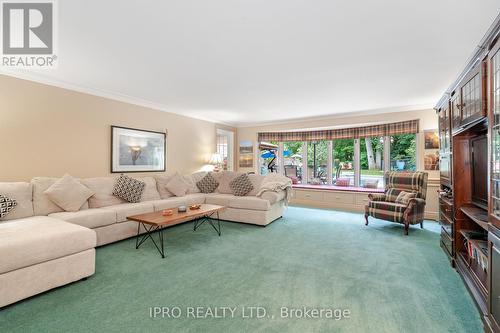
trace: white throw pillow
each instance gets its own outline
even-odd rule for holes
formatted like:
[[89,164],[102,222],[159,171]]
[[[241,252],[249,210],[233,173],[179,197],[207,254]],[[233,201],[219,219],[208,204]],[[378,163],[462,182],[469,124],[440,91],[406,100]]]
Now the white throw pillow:
[[45,191],[44,192],[52,202],[66,211],[71,212],[77,212],[94,193],[88,188],[80,183],[79,181],[68,174],[66,174],[58,180]]
[[177,174],[170,179],[166,186],[167,190],[176,196],[179,197],[185,196],[189,188],[188,184],[185,181],[181,175]]

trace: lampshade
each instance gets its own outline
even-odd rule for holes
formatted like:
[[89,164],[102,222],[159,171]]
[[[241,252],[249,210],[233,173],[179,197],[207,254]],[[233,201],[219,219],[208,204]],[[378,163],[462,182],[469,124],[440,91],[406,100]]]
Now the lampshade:
[[210,158],[209,163],[213,165],[221,164],[223,161],[223,159],[221,155],[217,153],[213,153]]

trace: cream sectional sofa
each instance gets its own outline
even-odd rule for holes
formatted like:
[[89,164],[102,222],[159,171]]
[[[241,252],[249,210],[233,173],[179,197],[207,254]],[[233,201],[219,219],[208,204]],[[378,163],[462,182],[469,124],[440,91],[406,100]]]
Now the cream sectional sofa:
[[95,247],[137,235],[138,224],[127,220],[127,216],[173,208],[183,205],[207,203],[222,205],[227,207],[220,215],[220,219],[264,226],[281,217],[285,206],[285,191],[266,191],[260,197],[256,196],[265,177],[254,175],[249,175],[255,189],[246,196],[238,197],[230,194],[229,183],[239,173],[231,172],[220,172],[215,175],[220,184],[215,193],[201,194],[195,184],[205,174],[199,173],[182,177],[190,187],[187,194],[181,197],[173,196],[165,187],[169,180],[169,176],[159,175],[152,177],[135,177],[147,183],[140,203],[128,203],[116,197],[112,193],[116,177],[104,177],[80,179],[81,183],[93,191],[94,195],[76,212],[66,212],[52,202],[44,193],[58,178],[36,177],[29,183],[0,183],[0,193],[16,200],[17,205],[0,223],[0,307],[4,306],[53,288],[88,277],[95,272]]

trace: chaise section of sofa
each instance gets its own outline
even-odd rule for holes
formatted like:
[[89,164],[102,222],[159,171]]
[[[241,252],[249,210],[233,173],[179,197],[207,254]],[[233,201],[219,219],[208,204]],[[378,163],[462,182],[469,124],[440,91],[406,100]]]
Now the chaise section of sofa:
[[92,230],[53,218],[44,216],[34,216],[8,221],[0,224],[0,296],[0,307],[7,305],[50,289],[76,281],[94,274],[95,270],[95,257],[96,235]]
[[[80,179],[79,181],[94,193],[77,211],[66,211],[52,202],[45,193],[59,178],[35,177],[30,182],[0,183],[0,194],[16,200],[17,204],[0,222],[0,308],[7,305],[59,286],[73,282],[92,275],[95,271],[95,247],[125,239],[136,235],[138,231],[138,223],[127,220],[127,216],[174,208],[184,205],[211,203],[228,207],[219,214],[222,220],[260,225],[264,226],[281,217],[285,207],[285,191],[269,191],[257,196],[265,177],[257,175],[248,175],[255,189],[245,196],[236,196],[231,193],[230,181],[241,173],[223,171],[216,175],[220,185],[214,193],[200,193],[195,183],[202,178],[204,173],[182,176],[188,185],[188,192],[182,196],[175,196],[165,188],[171,176],[137,177],[146,183],[140,203],[128,203],[112,194],[116,177],[101,177]],[[146,232],[141,225],[138,232]]]

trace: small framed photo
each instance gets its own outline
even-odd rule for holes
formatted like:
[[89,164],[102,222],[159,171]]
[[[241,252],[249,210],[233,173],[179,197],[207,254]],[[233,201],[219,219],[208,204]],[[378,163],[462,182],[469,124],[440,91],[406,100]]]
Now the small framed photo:
[[115,126],[111,126],[111,173],[144,172],[162,172],[166,170],[166,133]]
[[239,146],[239,167],[249,168],[253,167],[253,161],[254,157],[253,152],[253,142],[249,140],[241,140]]
[[425,149],[439,149],[439,135],[438,130],[424,130],[424,135]]

